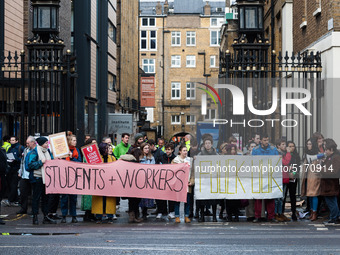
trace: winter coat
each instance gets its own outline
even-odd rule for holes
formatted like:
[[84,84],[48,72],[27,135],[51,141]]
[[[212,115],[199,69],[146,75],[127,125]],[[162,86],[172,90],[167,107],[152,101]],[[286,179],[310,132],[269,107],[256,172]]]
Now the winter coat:
[[280,156],[281,154],[282,156],[282,160],[283,172],[282,170],[283,183],[285,184],[289,183],[289,166],[291,159],[291,155],[290,153],[285,151],[286,152],[278,151]]
[[199,156],[200,155],[218,155],[218,153],[217,153],[215,148],[212,147],[210,151],[208,151],[203,147],[200,153],[196,154]]
[[11,162],[9,162],[10,170],[11,171],[18,171],[20,168],[21,161],[22,155],[24,151],[24,146],[23,146],[18,143],[15,143],[17,144],[13,144],[8,150],[7,153],[13,153],[15,160],[14,160]]
[[256,155],[254,156],[261,155],[279,155],[279,154],[276,148],[273,146],[268,145],[267,147],[263,147],[260,145],[258,146],[252,150],[252,155]]
[[316,160],[312,161],[310,158],[315,155],[305,155],[304,158],[304,162],[301,175],[301,196],[313,197],[318,196],[320,195],[321,191],[321,173],[320,173],[316,171],[318,163],[320,162]]
[[[179,156],[178,156],[173,159],[172,164],[178,164],[185,163],[189,163],[191,167],[190,168],[189,179],[188,179],[191,184],[194,185],[195,183],[195,177],[194,166],[192,158],[187,157],[187,158],[184,159]],[[191,193],[192,191],[192,187],[194,186],[189,186],[188,189],[188,193]]]
[[162,164],[171,164],[172,161],[176,156],[172,153],[170,157],[168,157],[168,156],[165,152],[162,156],[161,161]]
[[334,153],[334,154],[326,158],[325,163],[325,167],[323,167],[321,173],[322,177],[321,182],[321,188],[320,195],[323,196],[338,196],[340,187],[339,183],[340,165],[340,156],[338,153]]
[[164,153],[161,149],[157,148],[156,150],[152,152],[152,154],[155,160],[155,164],[160,164],[162,161],[163,155],[167,153]]

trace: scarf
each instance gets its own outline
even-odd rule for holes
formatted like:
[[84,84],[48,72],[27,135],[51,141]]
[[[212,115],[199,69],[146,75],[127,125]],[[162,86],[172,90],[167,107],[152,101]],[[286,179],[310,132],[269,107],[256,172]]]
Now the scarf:
[[[51,156],[48,150],[38,145],[37,144],[37,148],[38,156],[39,160],[46,159],[46,161],[49,160],[51,160]],[[45,184],[45,173],[44,166],[42,166],[38,171],[36,170],[34,171],[34,175],[38,177],[42,177],[43,184]],[[41,175],[41,176],[38,175],[42,174]]]
[[[72,153],[72,158],[76,158],[76,160],[79,156],[78,151],[75,146],[69,146],[69,148]],[[69,157],[67,157],[66,160],[71,161],[71,158]]]

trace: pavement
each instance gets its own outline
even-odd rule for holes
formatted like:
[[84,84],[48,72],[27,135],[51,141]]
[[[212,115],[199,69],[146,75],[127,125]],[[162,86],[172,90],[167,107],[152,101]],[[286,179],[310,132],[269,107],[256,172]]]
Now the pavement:
[[[296,222],[272,223],[265,222],[257,223],[246,222],[245,217],[241,217],[239,222],[228,222],[221,220],[212,223],[212,217],[206,217],[206,223],[199,223],[195,218],[190,224],[185,224],[183,217],[180,224],[166,218],[156,220],[156,215],[149,215],[147,221],[136,224],[129,224],[126,211],[127,207],[127,200],[121,200],[121,206],[119,210],[120,217],[112,224],[96,224],[92,222],[83,222],[82,217],[78,217],[79,222],[74,224],[70,223],[71,217],[67,219],[68,223],[64,224],[59,223],[54,225],[42,224],[42,214],[39,218],[39,225],[32,225],[32,218],[28,215],[16,215],[17,207],[2,207],[2,213],[5,218],[6,225],[0,225],[2,236],[0,236],[0,254],[102,254],[220,254],[340,254],[340,225],[329,226],[324,224],[325,218],[321,218],[314,222],[303,219]],[[84,214],[82,211],[78,211],[78,215]]]

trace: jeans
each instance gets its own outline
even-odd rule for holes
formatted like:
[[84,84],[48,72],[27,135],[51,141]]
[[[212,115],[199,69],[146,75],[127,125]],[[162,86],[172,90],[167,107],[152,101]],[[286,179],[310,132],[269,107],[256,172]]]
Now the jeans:
[[324,197],[328,207],[329,207],[330,213],[330,219],[333,220],[337,220],[340,215],[340,214],[337,201],[337,197],[335,196],[326,196]]
[[[187,203],[184,204],[184,213],[185,217],[189,217],[190,203],[190,193],[187,193]],[[180,202],[175,202],[175,217],[179,217],[180,215]]]
[[313,211],[316,212],[318,208],[318,197],[309,197],[310,202],[310,206]]
[[67,195],[63,194],[65,195],[61,195],[61,208],[62,216],[67,216],[69,210],[70,215],[74,217],[76,216],[76,209],[77,199],[77,195]]
[[42,178],[35,178],[36,182],[32,184],[33,188],[32,208],[33,214],[33,215],[37,215],[39,211],[39,202],[41,198],[41,209],[45,217],[48,213],[48,197],[45,192],[45,186],[42,181]]
[[57,210],[59,205],[60,195],[58,194],[49,194],[48,197],[49,195],[48,202],[48,207],[49,213],[56,213]]

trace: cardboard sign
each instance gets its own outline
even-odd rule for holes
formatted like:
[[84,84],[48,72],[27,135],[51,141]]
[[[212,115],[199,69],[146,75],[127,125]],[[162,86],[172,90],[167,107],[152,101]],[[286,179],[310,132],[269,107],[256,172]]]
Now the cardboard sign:
[[187,195],[188,181],[190,170],[190,165],[185,163],[181,164],[156,165],[133,163],[119,160],[112,163],[94,164],[88,164],[62,160],[50,160],[45,163],[45,182],[47,194],[69,194],[90,195],[120,197],[132,197],[156,199],[186,202]]
[[70,152],[65,132],[60,132],[62,133],[58,133],[50,135],[49,138],[51,148],[54,158],[65,158],[69,156]]
[[83,146],[81,149],[83,155],[87,163],[91,164],[95,164],[102,163],[102,159],[99,151],[97,143],[93,143],[86,146]]
[[195,163],[195,199],[271,199],[283,197],[282,171],[282,158],[279,156],[251,156],[228,155],[224,156],[197,156]]

